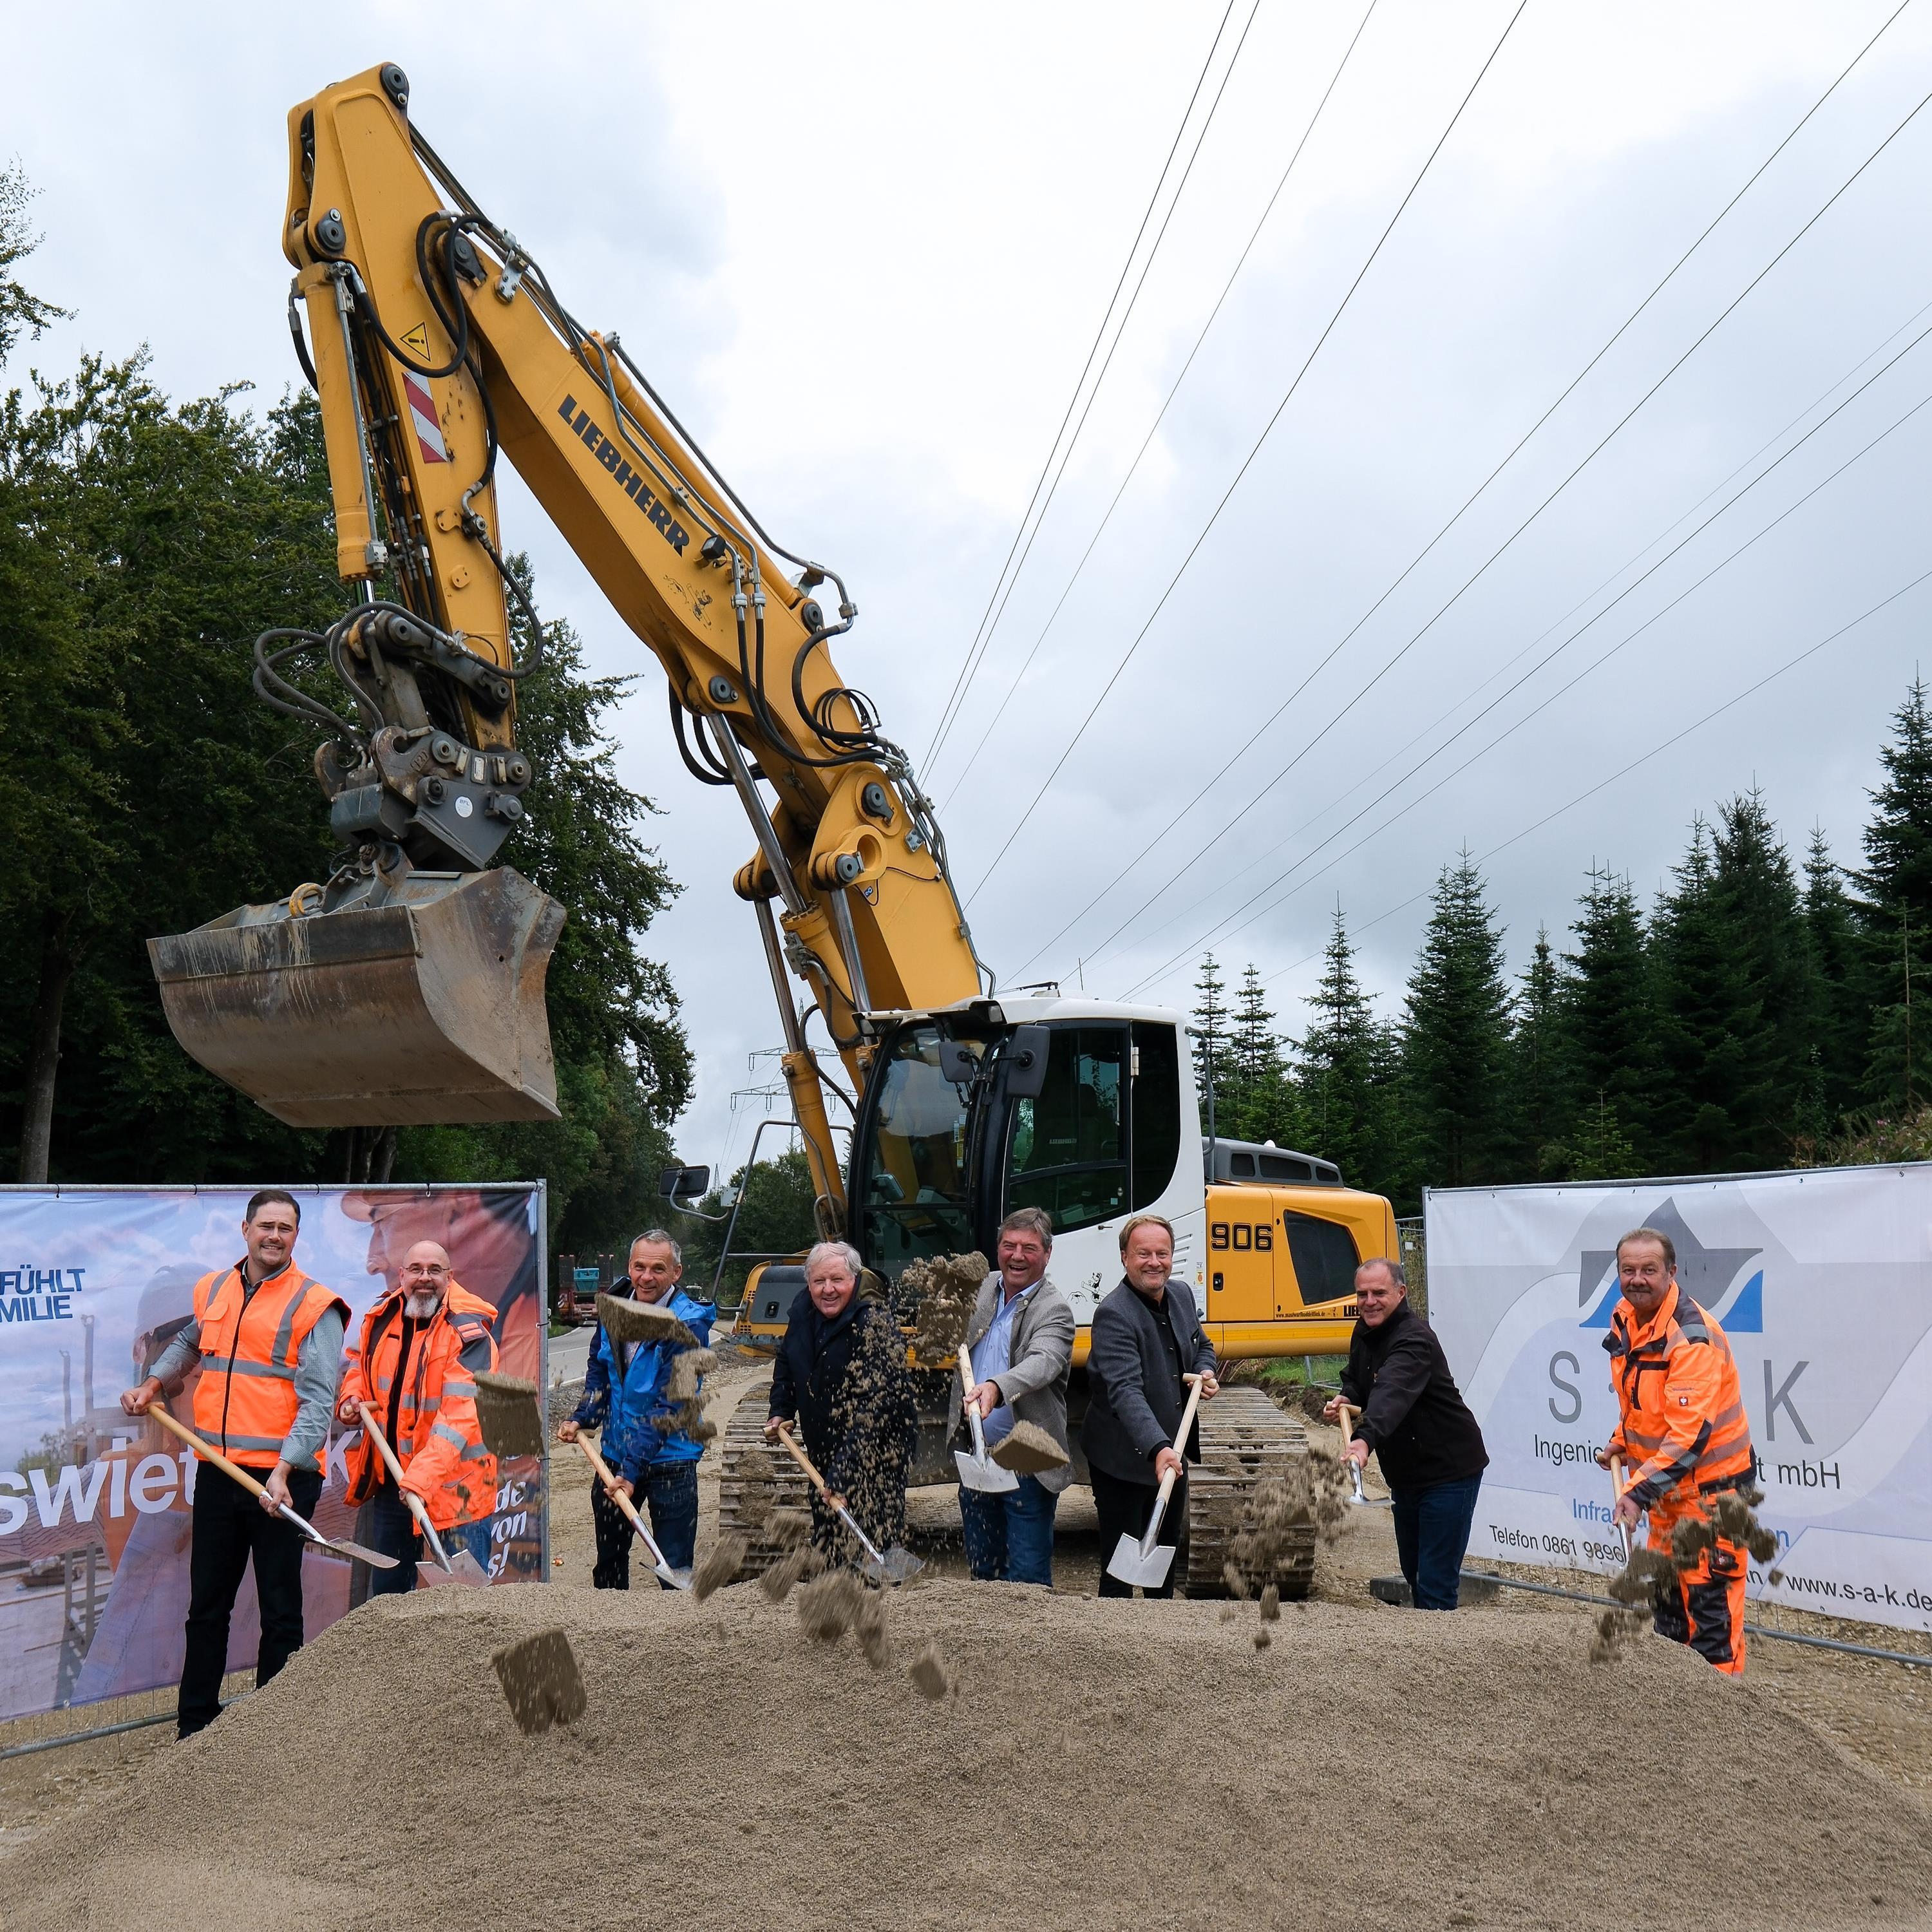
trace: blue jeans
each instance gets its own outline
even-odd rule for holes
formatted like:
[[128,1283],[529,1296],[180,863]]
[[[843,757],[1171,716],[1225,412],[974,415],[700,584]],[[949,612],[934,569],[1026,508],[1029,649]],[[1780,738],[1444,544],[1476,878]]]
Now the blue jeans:
[[964,1539],[971,1575],[976,1580],[1052,1586],[1053,1527],[1058,1496],[1030,1475],[1020,1476],[1016,1490],[1000,1492],[980,1492],[961,1486],[959,1496]]
[[[693,1460],[646,1465],[641,1474],[634,1502],[640,1514],[646,1514],[652,1534],[670,1568],[688,1569],[693,1562],[698,1510],[697,1466]],[[592,1478],[592,1502],[597,1554],[592,1580],[595,1588],[628,1590],[631,1548],[636,1535],[628,1518],[605,1492],[600,1479]]]
[[1454,1610],[1458,1606],[1460,1571],[1466,1550],[1481,1480],[1481,1474],[1431,1485],[1418,1490],[1392,1490],[1393,1516],[1401,1569],[1418,1610]]
[[423,1553],[423,1542],[414,1518],[393,1482],[385,1482],[372,1498],[370,1544],[376,1551],[398,1558],[394,1568],[370,1570],[369,1594],[407,1593],[415,1589],[418,1564]]

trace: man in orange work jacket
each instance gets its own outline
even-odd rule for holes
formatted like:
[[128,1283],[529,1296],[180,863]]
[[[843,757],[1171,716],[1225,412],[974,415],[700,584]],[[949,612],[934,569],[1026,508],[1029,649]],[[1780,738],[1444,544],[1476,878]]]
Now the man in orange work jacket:
[[[1615,1522],[1634,1529],[1641,1512],[1648,1511],[1648,1547],[1668,1554],[1678,1523],[1705,1520],[1708,1498],[1720,1492],[1750,1486],[1756,1464],[1736,1364],[1720,1325],[1678,1286],[1674,1245],[1666,1234],[1643,1227],[1624,1236],[1616,1252],[1622,1295],[1604,1341],[1621,1413],[1618,1428],[1596,1460],[1607,1468],[1613,1456],[1623,1459],[1629,1478],[1613,1512]],[[1658,1595],[1654,1622],[1658,1634],[1691,1648],[1726,1674],[1742,1674],[1744,1658],[1745,1551],[1720,1538]]]
[[447,1251],[428,1240],[408,1250],[395,1284],[368,1310],[358,1341],[350,1349],[337,1414],[344,1424],[360,1424],[358,1404],[367,1403],[404,1472],[400,1490],[366,1430],[352,1442],[346,1453],[349,1503],[373,1504],[368,1537],[372,1546],[398,1559],[396,1568],[370,1573],[371,1594],[412,1590],[424,1544],[408,1498],[422,1507],[446,1549],[462,1526],[485,1522],[496,1508],[496,1464],[482,1442],[476,1406],[476,1374],[496,1369],[497,1356],[490,1328],[498,1311],[454,1280]]
[[260,1618],[256,1685],[270,1681],[303,1641],[302,1533],[277,1513],[280,1504],[312,1518],[322,1487],[320,1461],[335,1397],[347,1306],[333,1291],[306,1276],[292,1259],[301,1217],[292,1196],[270,1189],[251,1197],[242,1227],[247,1253],[234,1267],[202,1276],[194,1290],[192,1318],[175,1335],[145,1381],[120,1398],[127,1414],[142,1416],[164,1389],[176,1390],[197,1365],[200,1371],[192,1402],[196,1434],[264,1482],[268,1496],[259,1501],[212,1463],[197,1463],[193,1498],[190,1594],[184,1660],[178,1702],[178,1732],[185,1738],[218,1715],[234,1600],[252,1557]]

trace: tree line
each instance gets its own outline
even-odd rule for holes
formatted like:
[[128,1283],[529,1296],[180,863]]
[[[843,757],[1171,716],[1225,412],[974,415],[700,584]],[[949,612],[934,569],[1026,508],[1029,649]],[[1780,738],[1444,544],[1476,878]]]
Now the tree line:
[[[344,610],[319,411],[306,391],[256,415],[242,385],[184,403],[163,394],[140,355],[88,357],[62,382],[29,375],[0,398],[0,818],[9,848],[0,893],[13,969],[0,980],[0,1157],[23,1180],[154,1182],[548,1180],[552,1232],[560,1246],[620,1240],[653,1216],[670,1123],[689,1097],[692,1065],[668,973],[641,950],[643,934],[676,889],[644,836],[652,806],[616,778],[608,718],[628,680],[591,677],[568,626],[546,623],[543,666],[519,688],[518,737],[537,774],[504,858],[563,903],[569,914],[549,970],[548,1002],[562,1116],[557,1123],[326,1133],[287,1129],[188,1060],[166,1028],[143,943],[329,874],[332,844],[306,729],[259,703],[250,689],[254,638],[271,626],[322,627]],[[14,279],[31,243],[18,170],[0,171],[0,360],[62,314]]]
[[1856,868],[1838,865],[1819,829],[1796,862],[1757,790],[1694,820],[1684,855],[1653,904],[1645,907],[1627,875],[1593,866],[1564,935],[1540,929],[1520,974],[1508,975],[1503,930],[1479,869],[1466,850],[1438,874],[1422,941],[1397,1013],[1381,1016],[1361,984],[1346,918],[1339,908],[1302,1032],[1284,1037],[1252,964],[1231,992],[1212,954],[1204,960],[1196,986],[1197,1072],[1219,1134],[1294,1146],[1337,1162],[1346,1179],[1414,1208],[1424,1187],[1714,1172],[1932,1156],[1932,712],[1924,683],[1916,680],[1893,718]]

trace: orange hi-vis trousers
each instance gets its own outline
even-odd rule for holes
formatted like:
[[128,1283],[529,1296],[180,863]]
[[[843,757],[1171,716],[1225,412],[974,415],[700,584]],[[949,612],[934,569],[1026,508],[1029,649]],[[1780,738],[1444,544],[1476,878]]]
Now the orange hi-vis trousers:
[[[1745,1658],[1746,1552],[1740,1546],[1721,1538],[1702,1553],[1696,1565],[1661,1585],[1653,1623],[1658,1634],[1691,1648],[1726,1674],[1742,1675]],[[1698,1503],[1672,1498],[1652,1505],[1649,1515],[1648,1547],[1668,1555],[1676,1524],[1687,1518],[1701,1520],[1706,1514]]]

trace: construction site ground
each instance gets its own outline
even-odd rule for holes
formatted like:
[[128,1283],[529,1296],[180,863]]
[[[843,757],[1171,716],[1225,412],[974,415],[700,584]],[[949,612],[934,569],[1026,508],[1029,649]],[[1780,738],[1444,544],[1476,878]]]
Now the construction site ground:
[[[1313,1597],[1264,1627],[1255,1605],[1095,1602],[1101,1555],[1087,1492],[1070,1491],[1059,1515],[1054,1595],[967,1585],[952,1492],[915,1492],[908,1538],[928,1568],[890,1604],[890,1662],[874,1670],[850,1640],[822,1646],[754,1583],[692,1600],[592,1594],[587,1481],[562,1462],[551,1516],[554,1589],[421,1592],[356,1612],[193,1744],[177,1748],[168,1724],[0,1762],[0,1926],[165,1931],[286,1925],[463,1927],[1010,1925],[1237,1926],[1353,1922],[1525,1926],[1932,1924],[1932,1672],[1758,1642],[1742,1685],[1654,1639],[1611,1664],[1588,1664],[1588,1607],[1515,1592],[1446,1618],[1376,1604],[1366,1584],[1397,1568],[1388,1511],[1354,1510],[1318,1555]],[[554,1622],[571,1630],[590,1696],[578,1726],[527,1739],[512,1727],[488,1661],[494,1647]],[[706,1408],[718,1424],[766,1367],[739,1358],[710,1378]],[[6,1728],[0,1747],[141,1708],[126,1701]],[[716,1534],[717,1471],[700,1464],[700,1556]],[[908,1667],[928,1651],[944,1667],[946,1694],[922,1697]],[[1805,1628],[1886,1645],[1898,1634],[1808,1618]]]

